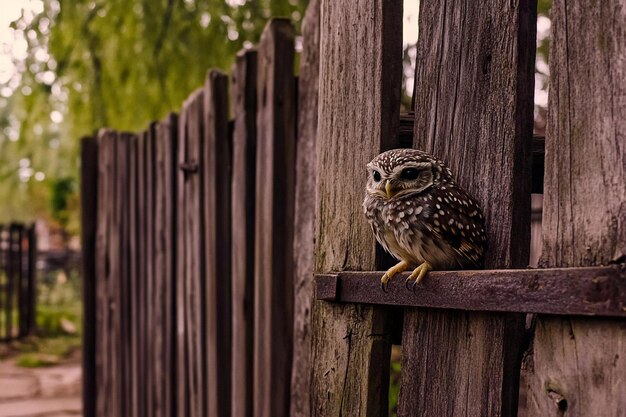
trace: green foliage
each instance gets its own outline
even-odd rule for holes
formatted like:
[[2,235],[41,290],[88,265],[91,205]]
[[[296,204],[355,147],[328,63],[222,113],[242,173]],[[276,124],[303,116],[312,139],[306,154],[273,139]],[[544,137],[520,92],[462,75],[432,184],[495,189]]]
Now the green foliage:
[[[256,43],[270,15],[289,17],[298,27],[308,0],[232,0],[224,1],[202,0],[43,0],[43,12],[34,16],[26,14],[12,24],[14,31],[28,42],[28,54],[24,60],[16,63],[19,71],[19,84],[9,97],[0,98],[0,220],[29,219],[37,215],[49,216],[61,224],[76,224],[77,210],[75,186],[68,195],[59,185],[69,179],[77,180],[79,139],[103,127],[134,131],[145,129],[150,121],[161,119],[170,111],[177,111],[186,97],[203,83],[206,72],[210,67],[229,72],[237,52]],[[29,160],[29,169],[17,165],[21,159]],[[51,205],[44,203],[54,198]]]

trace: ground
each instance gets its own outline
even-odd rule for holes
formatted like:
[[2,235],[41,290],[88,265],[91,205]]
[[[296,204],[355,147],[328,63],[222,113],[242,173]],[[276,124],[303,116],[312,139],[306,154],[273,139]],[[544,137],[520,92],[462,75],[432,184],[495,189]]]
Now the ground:
[[25,368],[17,366],[13,357],[0,361],[0,417],[73,417],[82,416],[81,393],[81,369],[80,358],[74,356],[54,366],[37,368]]

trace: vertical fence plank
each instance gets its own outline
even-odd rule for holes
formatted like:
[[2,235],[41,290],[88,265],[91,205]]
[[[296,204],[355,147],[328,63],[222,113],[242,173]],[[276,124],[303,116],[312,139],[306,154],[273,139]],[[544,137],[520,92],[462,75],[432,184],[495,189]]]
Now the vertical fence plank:
[[186,254],[187,250],[185,208],[186,201],[185,186],[188,174],[181,165],[186,163],[186,133],[188,121],[188,113],[184,106],[179,116],[178,131],[178,141],[176,170],[177,182],[176,229],[176,238],[177,242],[176,251],[176,307],[176,372],[177,378],[176,415],[187,415],[189,410],[188,403],[188,388],[186,367],[187,361],[187,351],[186,336],[187,330],[185,293],[186,295]]
[[130,363],[129,370],[130,374],[129,385],[130,401],[128,411],[129,417],[139,417],[139,393],[141,382],[138,366],[139,357],[138,344],[140,339],[139,304],[139,274],[141,260],[140,253],[139,220],[142,215],[138,210],[140,189],[139,150],[139,134],[131,140],[129,146],[129,198],[128,202],[129,212],[129,269],[130,273],[129,280],[129,332],[130,351],[128,352]]
[[201,208],[203,188],[201,172],[205,168],[202,160],[203,122],[203,90],[198,90],[190,96],[184,104],[179,131],[179,178],[177,215],[179,219],[178,240],[180,250],[178,260],[180,266],[178,280],[183,281],[178,298],[178,336],[183,338],[181,347],[179,340],[179,385],[184,378],[184,391],[179,390],[179,412],[186,410],[185,416],[198,417],[205,415],[206,386],[205,341],[205,258],[203,230],[204,217]]
[[[33,223],[28,229],[28,248],[29,252],[28,257],[28,297],[29,303],[27,321],[27,335],[33,335],[36,329],[36,316],[37,294],[37,256],[38,252],[37,247],[36,223]],[[91,244],[92,268],[91,270],[93,279],[93,254],[94,256],[93,247],[94,249],[93,243],[95,240],[95,216],[92,221]],[[92,169],[96,169],[95,163]],[[96,186],[95,182],[91,185]]]
[[24,254],[25,232],[23,224],[15,224],[16,254],[16,278],[17,280],[15,290],[16,288],[17,307],[15,320],[17,331],[18,331],[16,337],[21,338],[25,335],[25,308],[27,307],[26,300],[26,282],[27,284],[25,273]]
[[137,143],[137,255],[138,260],[137,275],[135,282],[137,292],[135,298],[136,307],[134,311],[136,315],[136,350],[135,354],[136,360],[135,369],[138,379],[141,378],[142,382],[137,390],[137,411],[139,416],[146,416],[146,370],[147,364],[145,352],[146,346],[146,324],[147,300],[146,296],[147,288],[147,219],[145,214],[147,210],[146,149],[148,138],[148,131],[138,134]]
[[231,277],[230,273],[231,249],[230,229],[231,149],[228,124],[228,76],[218,71],[212,70],[208,72],[204,88],[204,118],[203,163],[203,195],[202,210],[204,218],[204,234],[206,266],[205,284],[206,288],[206,337],[207,415],[213,417],[230,417],[231,311]]
[[263,32],[258,50],[258,103],[257,126],[258,132],[257,157],[255,235],[255,263],[254,372],[254,399],[255,415],[262,417],[285,417],[289,412],[290,385],[292,346],[293,281],[292,270],[292,253],[295,141],[295,80],[293,75],[294,61],[294,29],[287,20],[275,19],[269,22]]
[[111,335],[109,307],[110,303],[109,294],[109,282],[111,274],[110,246],[109,242],[111,238],[110,234],[113,202],[112,198],[113,184],[113,163],[114,143],[111,139],[112,132],[108,130],[101,130],[98,135],[98,193],[102,200],[98,207],[98,223],[96,247],[96,378],[97,393],[96,398],[96,413],[98,417],[113,416],[112,403],[110,363],[110,339]]
[[248,50],[238,54],[232,77],[232,98],[234,119],[233,145],[231,238],[232,242],[231,265],[232,293],[232,342],[231,409],[232,417],[252,417],[252,367],[254,270],[254,235],[256,148],[257,70],[257,51]]
[[[82,352],[83,368],[83,413],[85,417],[96,417],[95,401],[97,388],[96,381],[96,278],[96,246],[98,222],[98,198],[99,194],[98,183],[98,147],[97,140],[91,136],[81,139],[80,192],[81,196],[81,239],[82,261],[83,297],[83,348]],[[36,245],[35,224],[31,229],[30,252],[32,261],[35,257]],[[30,279],[33,293],[35,292],[34,279]],[[32,263],[30,274],[34,273]],[[30,319],[34,322],[34,316]]]
[[[458,183],[478,200],[486,216],[489,244],[486,267],[524,267],[528,263],[530,230],[530,148],[532,131],[536,2],[531,0],[477,9],[473,2],[440,3],[420,2],[420,33],[417,50],[414,145],[444,160],[455,174]],[[434,410],[443,415],[479,415],[486,416],[515,415],[517,411],[521,341],[524,323],[521,315],[483,314],[414,309],[405,311],[402,374],[398,416],[429,416]]]
[[127,416],[130,388],[128,381],[130,368],[128,360],[130,356],[129,347],[128,295],[129,271],[128,272],[129,248],[128,226],[129,222],[128,209],[128,173],[129,133],[118,133],[115,138],[116,144],[115,223],[116,230],[114,236],[118,240],[114,249],[117,253],[116,268],[117,274],[113,276],[115,298],[113,307],[114,321],[114,347],[116,359],[113,370],[116,380],[117,407],[120,416]]
[[16,263],[14,236],[14,224],[10,224],[8,228],[7,251],[8,256],[6,272],[5,311],[5,327],[6,339],[9,340],[13,339],[13,334],[14,316],[13,312],[15,301],[16,273]]
[[[318,135],[316,145],[317,172],[315,269],[317,273],[344,270],[372,269],[381,266],[381,260],[377,257],[375,239],[362,213],[362,206],[366,177],[366,164],[380,152],[397,146],[401,80],[401,48],[402,2],[364,1],[356,9],[351,1],[321,0]],[[315,300],[312,315],[312,359],[313,369],[310,407],[312,416],[387,416],[391,337],[390,313],[387,308],[359,305],[335,305]]]
[[[553,1],[551,12],[550,71],[549,113],[546,140],[546,167],[544,183],[543,248],[540,265],[546,267],[571,267],[623,263],[626,259],[626,127],[626,15],[623,2],[615,0],[598,3],[583,0],[569,1]],[[572,415],[621,416],[626,408],[626,328],[623,321],[576,318],[538,317],[536,325],[529,379],[528,416]]]
[[160,307],[156,298],[156,284],[158,273],[155,256],[155,232],[157,228],[155,220],[155,182],[156,178],[155,157],[155,124],[151,123],[147,129],[144,152],[145,170],[144,178],[145,184],[145,199],[146,205],[142,214],[146,218],[145,237],[145,257],[146,269],[144,294],[145,298],[145,316],[144,331],[145,343],[143,354],[145,365],[144,371],[145,409],[145,417],[152,417],[157,415],[160,398],[156,390],[158,383],[154,375],[158,372],[155,356],[160,348],[157,332],[157,325],[162,321],[158,315]]
[[311,313],[313,298],[315,211],[316,194],[315,149],[318,119],[319,50],[320,22],[320,0],[314,0],[309,3],[302,25],[303,39],[303,50],[301,59],[298,94],[298,120],[295,205],[294,254],[294,326],[291,413],[291,417],[305,417],[311,414],[310,408],[311,360]]
[[155,223],[157,228],[155,236],[156,270],[159,278],[156,293],[155,308],[159,309],[161,320],[157,322],[158,342],[160,351],[155,359],[155,378],[158,385],[156,393],[158,404],[156,417],[168,417],[176,415],[175,406],[176,369],[175,342],[175,285],[176,279],[175,262],[176,248],[175,231],[176,206],[173,198],[176,194],[176,174],[177,116],[171,113],[166,119],[158,123],[156,127],[156,184]]

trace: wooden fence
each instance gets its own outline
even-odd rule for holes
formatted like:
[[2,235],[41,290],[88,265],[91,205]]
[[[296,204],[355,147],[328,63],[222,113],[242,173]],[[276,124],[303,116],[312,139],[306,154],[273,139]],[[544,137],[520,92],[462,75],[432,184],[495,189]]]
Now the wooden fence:
[[9,225],[0,225],[0,341],[7,342],[30,335],[35,331],[36,287],[35,275],[36,271],[36,237],[34,225],[28,226],[17,223],[13,223]]
[[[609,0],[587,14],[584,0],[553,1],[549,119],[545,142],[545,176],[536,170],[544,167],[543,141],[532,141],[536,2],[421,2],[413,114],[400,116],[402,2],[376,1],[312,0],[305,16],[299,78],[294,77],[294,31],[287,20],[270,21],[257,48],[240,53],[230,77],[211,70],[203,87],[191,94],[180,111],[134,135],[107,130],[83,141],[82,160],[83,238],[85,274],[85,416],[387,416],[391,344],[403,345],[398,416],[470,416],[621,415],[626,406],[626,270],[626,163],[626,61],[626,16],[617,0]],[[432,272],[413,293],[404,288],[402,277],[393,281],[386,294],[379,289],[380,269],[390,266],[361,213],[366,163],[381,151],[407,144],[407,119],[410,125],[408,143],[446,160],[462,186],[478,199],[486,215],[489,237],[486,271]],[[527,269],[530,244],[530,193],[544,190],[542,269]]]

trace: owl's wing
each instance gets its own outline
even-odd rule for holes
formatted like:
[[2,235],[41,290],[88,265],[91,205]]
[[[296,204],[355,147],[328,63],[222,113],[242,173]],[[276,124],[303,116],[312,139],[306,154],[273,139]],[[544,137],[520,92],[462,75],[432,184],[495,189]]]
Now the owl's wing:
[[435,241],[446,242],[459,257],[458,261],[459,265],[464,267],[471,266],[478,268],[483,266],[483,259],[487,244],[485,225],[482,213],[476,201],[459,188],[455,188],[445,193],[442,192],[436,196],[431,221],[423,224],[430,233]]

